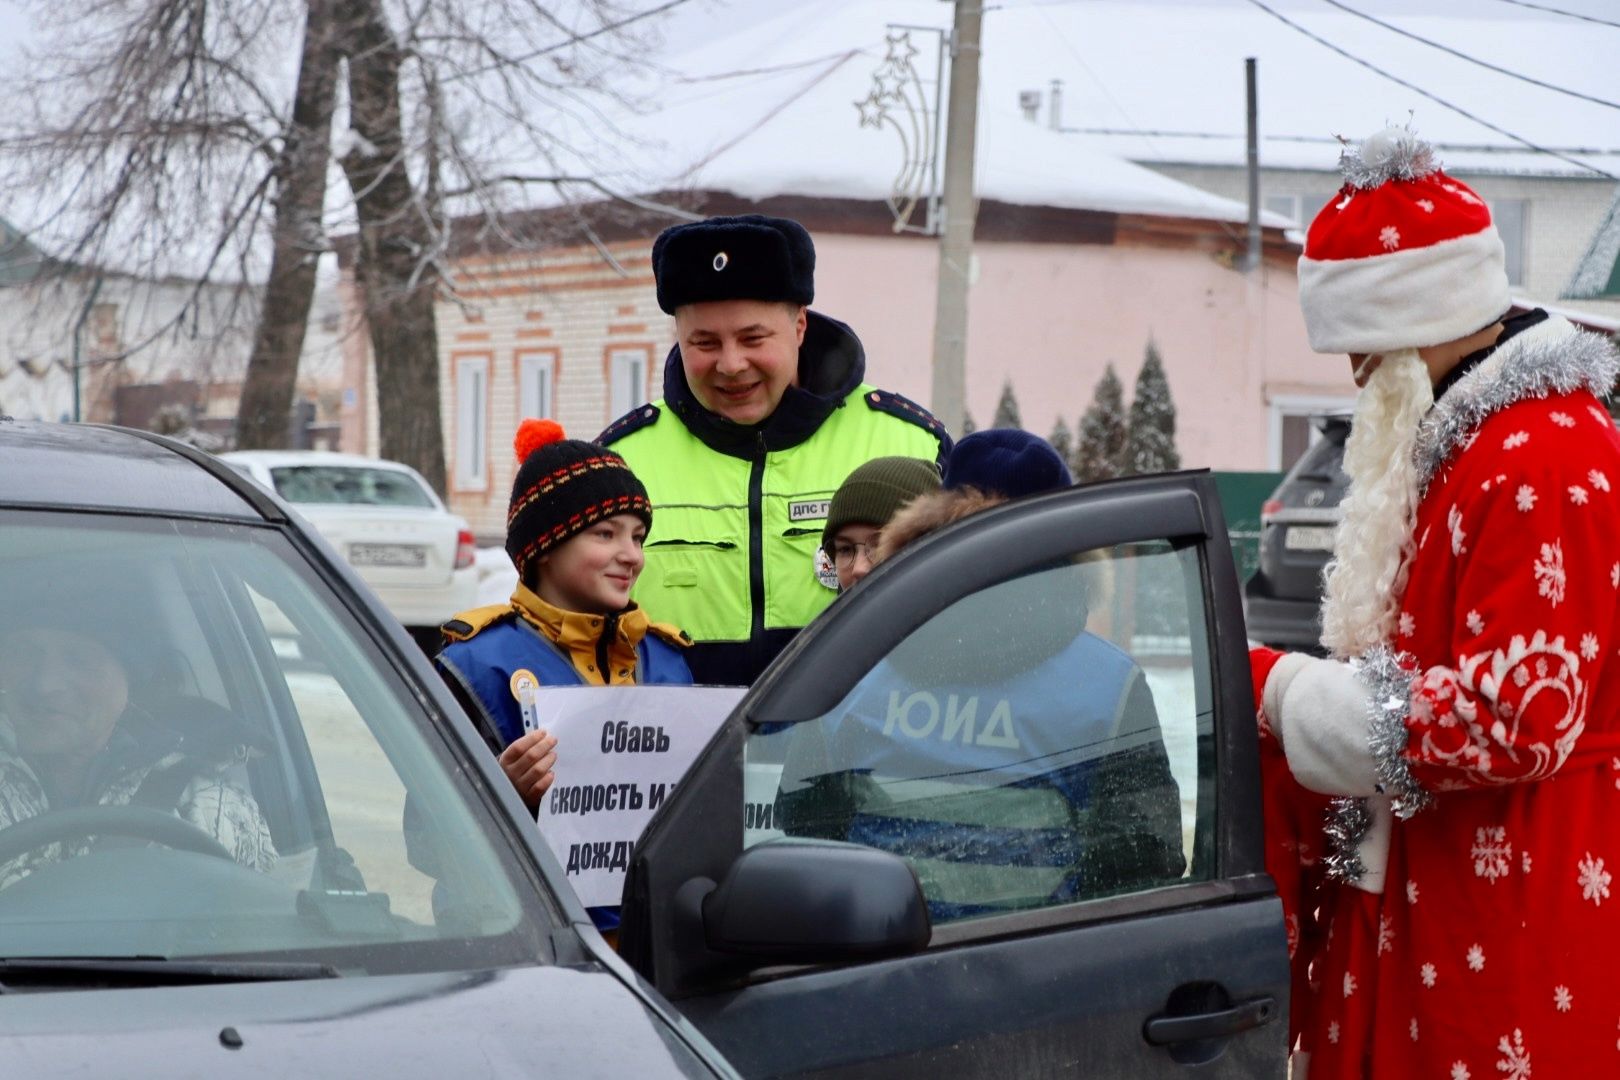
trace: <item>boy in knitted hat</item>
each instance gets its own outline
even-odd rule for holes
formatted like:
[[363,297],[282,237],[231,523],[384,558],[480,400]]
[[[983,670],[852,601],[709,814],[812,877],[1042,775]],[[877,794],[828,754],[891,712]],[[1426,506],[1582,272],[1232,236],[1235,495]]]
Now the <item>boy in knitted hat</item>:
[[692,676],[681,653],[689,639],[675,627],[652,623],[629,596],[644,563],[642,546],[653,519],[645,488],[618,455],[595,444],[566,438],[556,422],[530,419],[520,425],[513,444],[520,461],[509,506],[506,548],[521,578],[510,602],[464,612],[442,626],[448,643],[435,660],[443,676],[499,754],[501,767],[532,811],[552,783],[557,741],[538,725],[533,694],[540,686],[567,685],[691,684]]
[[842,593],[871,572],[881,530],[896,514],[917,497],[939,489],[941,478],[936,463],[898,455],[875,458],[852,471],[835,493],[828,508],[821,549],[826,561],[819,570],[825,575],[830,568]]
[[[1620,1003],[1620,904],[1612,895],[1620,738],[1620,489],[1620,436],[1599,398],[1612,390],[1620,360],[1613,345],[1541,310],[1511,318],[1502,246],[1482,198],[1438,167],[1431,148],[1406,129],[1390,129],[1343,153],[1344,186],[1310,225],[1300,266],[1300,295],[1312,346],[1320,353],[1346,354],[1361,393],[1344,462],[1350,480],[1322,606],[1326,659],[1256,649],[1251,655],[1265,746],[1278,749],[1294,784],[1337,800],[1332,823],[1298,850],[1332,876],[1289,913],[1297,985],[1311,984],[1291,1002],[1311,1077],[1574,1076],[1612,1071]],[[1297,815],[1287,787],[1267,780],[1267,828]]]

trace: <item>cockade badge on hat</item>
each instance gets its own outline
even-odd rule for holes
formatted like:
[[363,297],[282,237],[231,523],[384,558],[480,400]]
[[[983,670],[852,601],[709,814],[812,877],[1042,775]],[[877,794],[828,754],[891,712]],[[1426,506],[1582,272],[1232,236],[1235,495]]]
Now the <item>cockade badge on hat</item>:
[[712,262],[713,268],[716,272],[723,271],[728,265],[730,261],[729,253],[720,250],[714,257]]

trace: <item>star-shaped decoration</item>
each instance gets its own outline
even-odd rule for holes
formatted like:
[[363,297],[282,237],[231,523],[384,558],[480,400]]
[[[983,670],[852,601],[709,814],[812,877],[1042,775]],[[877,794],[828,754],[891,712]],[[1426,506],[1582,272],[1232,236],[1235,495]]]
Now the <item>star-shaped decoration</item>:
[[879,128],[885,113],[885,108],[879,97],[876,88],[866,98],[853,102],[860,114],[859,127]]
[[880,71],[874,78],[875,87],[873,93],[878,100],[901,100],[905,83],[904,74],[898,71],[884,72]]
[[909,31],[902,31],[898,33],[886,33],[886,42],[887,48],[886,59],[900,66],[908,66],[919,51],[911,41]]

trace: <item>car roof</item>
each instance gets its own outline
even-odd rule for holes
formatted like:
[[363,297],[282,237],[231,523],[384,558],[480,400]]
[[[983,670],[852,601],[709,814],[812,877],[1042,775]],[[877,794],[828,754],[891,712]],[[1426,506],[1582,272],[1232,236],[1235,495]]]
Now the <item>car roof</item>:
[[198,450],[149,433],[105,426],[0,418],[0,506],[35,506],[145,512],[166,515],[221,517],[258,521],[285,518],[274,502],[252,484]]
[[329,466],[379,468],[415,474],[414,469],[402,463],[358,455],[328,451],[306,450],[265,450],[261,451],[232,451],[219,455],[223,460],[245,464],[257,464],[269,468],[293,466],[325,465]]

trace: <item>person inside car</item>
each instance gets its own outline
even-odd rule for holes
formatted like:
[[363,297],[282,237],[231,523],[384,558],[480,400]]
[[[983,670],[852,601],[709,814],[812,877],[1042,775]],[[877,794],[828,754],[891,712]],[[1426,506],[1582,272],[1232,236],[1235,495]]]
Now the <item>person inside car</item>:
[[[822,553],[831,566],[842,594],[872,570],[882,528],[913,499],[940,488],[940,471],[935,463],[912,457],[890,456],[867,461],[850,473],[832,497],[822,535]],[[825,564],[819,572],[826,574]]]
[[[170,812],[217,840],[240,865],[267,872],[278,858],[268,825],[251,793],[228,774],[247,757],[249,741],[221,707],[182,728],[131,702],[130,667],[122,657],[127,644],[120,631],[76,614],[92,607],[62,603],[17,604],[14,597],[7,617],[18,627],[0,635],[0,830],[53,811],[82,806],[140,806]],[[85,853],[93,846],[92,837],[52,842],[0,864],[0,889],[24,878],[43,865]],[[194,712],[210,707],[199,699],[191,702]]]
[[[1140,666],[1116,646],[1085,629],[1090,601],[1087,567],[1068,563],[983,591],[912,634],[867,675],[833,724],[801,724],[789,741],[779,808],[786,833],[855,842],[905,855],[918,870],[933,919],[940,920],[1107,894],[1125,883],[1177,879],[1184,870],[1179,791],[1170,773],[1154,701]],[[947,461],[942,490],[915,500],[883,529],[879,561],[941,526],[1013,498],[1066,487],[1073,481],[1063,460],[1045,441],[1022,431],[988,430],[964,437]],[[963,628],[997,623],[1010,604],[1027,613],[1022,634],[967,640]],[[960,732],[976,724],[975,736],[945,738],[945,719],[954,719]],[[937,707],[942,722],[928,723]]]
[[[557,740],[539,725],[533,695],[542,686],[664,684],[689,685],[694,681],[682,653],[691,640],[674,626],[651,622],[629,595],[644,565],[643,545],[653,519],[645,488],[619,455],[594,443],[568,439],[555,421],[527,419],[519,426],[513,445],[520,461],[509,506],[506,547],[520,578],[510,602],[464,612],[442,626],[447,643],[435,659],[439,672],[498,753],[501,768],[530,810],[535,811],[553,782]],[[617,908],[590,908],[599,930],[618,926]]]

